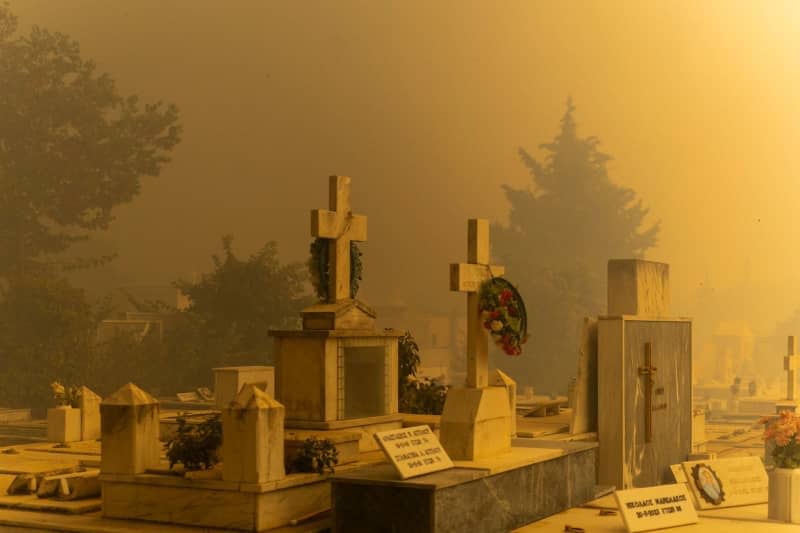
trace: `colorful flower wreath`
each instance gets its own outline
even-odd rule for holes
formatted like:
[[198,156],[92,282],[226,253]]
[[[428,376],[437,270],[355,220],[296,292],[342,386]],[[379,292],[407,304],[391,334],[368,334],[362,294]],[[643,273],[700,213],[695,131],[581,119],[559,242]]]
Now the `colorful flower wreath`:
[[[320,300],[328,300],[329,260],[328,239],[316,238],[310,245],[310,257],[308,261],[308,265],[311,282],[316,293]],[[362,279],[362,273],[363,267],[361,258],[362,254],[354,241],[350,241],[350,298],[355,298],[358,291],[360,282]]]
[[479,308],[484,327],[489,330],[494,341],[506,354],[513,356],[522,355],[522,346],[527,340],[527,314],[523,299],[515,287],[504,278],[494,277],[483,282],[479,290]]

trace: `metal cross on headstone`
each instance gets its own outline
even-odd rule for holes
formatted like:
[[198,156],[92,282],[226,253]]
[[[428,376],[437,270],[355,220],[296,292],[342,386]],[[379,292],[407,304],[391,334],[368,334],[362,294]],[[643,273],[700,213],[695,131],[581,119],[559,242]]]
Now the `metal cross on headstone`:
[[367,220],[365,216],[351,214],[350,199],[351,178],[344,176],[330,176],[329,187],[329,210],[323,209],[316,209],[311,211],[311,236],[328,239],[329,277],[328,284],[328,303],[335,303],[341,300],[350,298],[350,241],[362,242],[367,240]]
[[488,386],[488,336],[480,316],[478,291],[482,282],[494,276],[504,275],[504,267],[490,265],[489,222],[485,219],[468,219],[468,263],[450,264],[450,285],[451,291],[467,292],[467,388],[482,388]]
[[652,355],[652,345],[649,341],[644,344],[645,365],[638,368],[638,375],[645,378],[644,407],[645,426],[644,439],[646,443],[652,442],[653,438],[653,411],[666,409],[666,403],[662,403],[658,405],[654,405],[654,394],[663,394],[663,387],[659,388],[655,388],[655,377],[658,371],[657,367],[653,366]]
[[797,400],[797,391],[796,372],[799,367],[800,369],[800,356],[797,352],[796,336],[788,336],[788,345],[787,356],[784,357],[784,367],[787,372],[787,400]]

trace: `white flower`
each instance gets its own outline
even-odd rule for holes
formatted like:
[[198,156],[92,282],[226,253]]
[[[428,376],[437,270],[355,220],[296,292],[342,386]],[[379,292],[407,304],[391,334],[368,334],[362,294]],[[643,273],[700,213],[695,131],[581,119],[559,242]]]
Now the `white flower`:
[[497,332],[503,329],[503,325],[501,321],[497,320],[493,320],[490,325],[493,332]]

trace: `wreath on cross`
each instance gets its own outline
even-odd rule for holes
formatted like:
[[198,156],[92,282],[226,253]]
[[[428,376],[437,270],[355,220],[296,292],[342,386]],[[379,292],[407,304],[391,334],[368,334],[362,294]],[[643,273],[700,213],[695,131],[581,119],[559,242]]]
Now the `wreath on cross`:
[[[329,282],[330,276],[328,239],[318,237],[311,243],[310,250],[311,257],[308,262],[308,266],[312,285],[319,299],[324,301],[328,299],[329,293]],[[350,298],[355,298],[358,291],[362,275],[363,266],[361,258],[362,254],[355,242],[350,241]]]
[[508,281],[501,277],[492,277],[482,283],[479,289],[479,308],[483,325],[490,333],[496,345],[510,356],[519,356],[522,352],[522,345],[528,340],[527,323],[527,314],[525,304],[518,290]]

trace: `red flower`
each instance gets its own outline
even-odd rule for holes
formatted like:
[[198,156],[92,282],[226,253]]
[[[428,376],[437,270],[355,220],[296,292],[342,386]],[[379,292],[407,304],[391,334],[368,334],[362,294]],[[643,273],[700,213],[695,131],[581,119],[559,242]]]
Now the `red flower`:
[[499,298],[501,303],[501,304],[505,305],[506,304],[512,299],[513,295],[512,291],[508,289],[504,289],[501,293]]
[[500,317],[501,316],[501,312],[498,310],[493,310],[491,314],[491,318],[496,319]]

